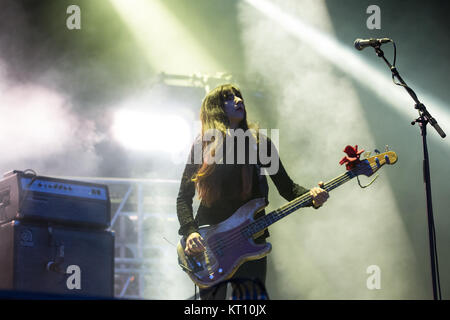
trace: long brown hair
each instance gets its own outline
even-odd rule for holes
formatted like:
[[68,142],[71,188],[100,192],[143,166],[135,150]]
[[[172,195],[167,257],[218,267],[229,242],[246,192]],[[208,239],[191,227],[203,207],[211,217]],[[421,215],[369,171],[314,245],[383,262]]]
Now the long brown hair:
[[[224,109],[224,102],[231,93],[243,99],[241,92],[238,87],[232,84],[226,84],[217,87],[208,93],[203,100],[200,113],[202,142],[202,150],[207,150],[209,154],[204,154],[204,160],[202,165],[192,179],[195,183],[199,198],[203,201],[206,206],[210,206],[221,197],[225,195],[224,184],[227,183],[234,184],[229,188],[234,191],[233,195],[240,198],[241,200],[245,200],[250,196],[252,188],[252,166],[248,164],[234,166],[230,166],[225,164],[209,163],[205,162],[205,157],[215,156],[215,151],[217,146],[217,141],[204,141],[203,136],[210,129],[219,130],[224,140],[230,127],[230,123],[228,118]],[[256,128],[255,124],[248,125],[246,110],[244,116],[238,127],[246,131],[251,126],[252,130]]]

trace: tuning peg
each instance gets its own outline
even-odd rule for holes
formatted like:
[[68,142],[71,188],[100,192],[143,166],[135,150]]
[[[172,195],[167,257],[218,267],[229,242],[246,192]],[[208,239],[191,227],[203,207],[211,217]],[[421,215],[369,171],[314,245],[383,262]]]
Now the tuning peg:
[[380,151],[377,149],[376,149],[373,151],[377,154],[380,154]]
[[370,157],[371,153],[372,152],[368,151],[364,153],[364,158],[366,159]]
[[385,147],[385,152],[386,152],[390,151],[389,147],[387,144]]

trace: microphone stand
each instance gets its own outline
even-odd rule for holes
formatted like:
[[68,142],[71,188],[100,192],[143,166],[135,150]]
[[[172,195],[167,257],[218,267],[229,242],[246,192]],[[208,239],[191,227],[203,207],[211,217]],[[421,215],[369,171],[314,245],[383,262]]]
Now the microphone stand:
[[376,44],[374,47],[376,54],[384,60],[389,67],[392,73],[392,78],[396,77],[401,82],[396,84],[403,86],[415,102],[415,107],[419,112],[419,117],[410,123],[413,125],[418,122],[421,131],[424,157],[423,162],[423,173],[425,186],[427,205],[428,228],[432,278],[433,292],[433,296],[434,300],[442,300],[441,293],[439,275],[438,260],[433,213],[432,204],[430,172],[428,150],[426,136],[427,132],[426,127],[429,122],[443,139],[446,135],[437,123],[437,122],[430,114],[422,103],[418,100],[417,96],[414,92],[404,81],[399,74],[395,66],[391,65],[385,57],[383,52],[380,48],[380,44]]

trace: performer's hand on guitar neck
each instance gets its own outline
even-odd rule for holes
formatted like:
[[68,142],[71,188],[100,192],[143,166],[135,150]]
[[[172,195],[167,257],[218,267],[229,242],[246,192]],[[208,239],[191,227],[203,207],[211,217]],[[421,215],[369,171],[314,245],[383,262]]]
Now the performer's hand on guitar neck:
[[321,188],[324,184],[322,181],[318,183],[319,187],[315,187],[311,189],[310,190],[310,194],[312,198],[313,207],[317,209],[318,208],[322,206],[324,202],[326,202],[329,197],[329,195],[327,191]]
[[204,241],[200,234],[196,232],[193,232],[188,236],[186,240],[185,253],[189,255],[202,252],[206,249],[204,245]]

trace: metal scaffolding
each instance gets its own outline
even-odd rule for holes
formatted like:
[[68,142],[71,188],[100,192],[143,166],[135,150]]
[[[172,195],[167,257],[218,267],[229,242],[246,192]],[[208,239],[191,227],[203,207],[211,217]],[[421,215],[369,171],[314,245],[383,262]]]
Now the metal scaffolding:
[[178,269],[176,261],[176,239],[179,225],[176,214],[175,201],[179,186],[179,180],[149,179],[82,178],[74,178],[69,179],[88,181],[107,185],[109,190],[111,203],[111,219],[110,228],[115,234],[115,297],[127,299],[168,299],[163,290],[171,290],[173,274],[185,276]]

